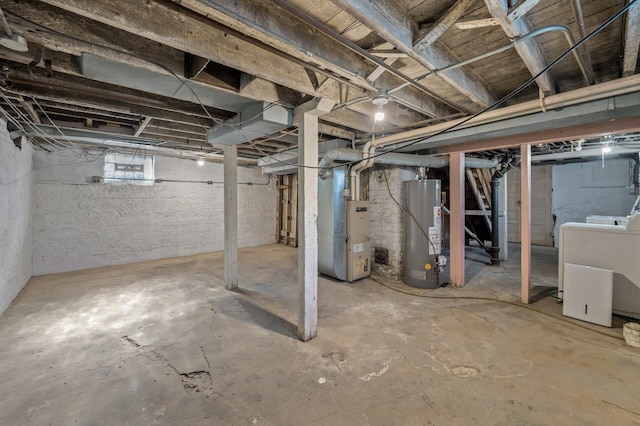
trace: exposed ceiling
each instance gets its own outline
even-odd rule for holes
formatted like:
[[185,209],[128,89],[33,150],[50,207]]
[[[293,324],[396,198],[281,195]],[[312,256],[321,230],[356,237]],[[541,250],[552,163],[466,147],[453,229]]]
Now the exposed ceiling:
[[[483,110],[522,85],[629,3],[621,0],[417,0],[251,0],[239,1],[217,0],[0,0],[10,31],[27,39],[29,50],[23,53],[0,46],[2,65],[2,110],[41,142],[63,131],[75,142],[116,140],[212,154],[220,151],[206,142],[207,129],[220,125],[257,100],[272,105],[295,106],[316,96],[332,99],[337,106],[320,120],[321,141],[338,137],[351,140],[374,133],[386,135],[469,116]],[[633,3],[626,14],[603,29],[499,108],[630,76],[639,70],[640,6]],[[285,150],[297,144],[297,129],[291,125],[238,146],[240,157],[255,158]],[[374,124],[372,98],[386,91],[385,120]],[[559,141],[558,148],[575,146],[575,142]],[[627,143],[637,143],[637,138],[621,135]],[[484,54],[483,58],[460,64]]]

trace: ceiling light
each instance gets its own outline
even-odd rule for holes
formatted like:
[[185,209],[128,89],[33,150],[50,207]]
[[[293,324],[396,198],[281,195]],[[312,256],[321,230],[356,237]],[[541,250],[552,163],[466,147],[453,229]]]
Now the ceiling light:
[[383,106],[388,103],[388,96],[385,90],[381,89],[376,96],[372,98],[372,103],[376,106],[376,110],[374,116],[376,122],[384,120],[385,116]]
[[205,160],[204,159],[200,157],[197,161],[197,165],[201,167],[204,166],[205,162]]
[[612,151],[611,143],[613,142],[613,135],[609,134],[602,136],[601,141],[604,143],[602,148],[602,152],[604,153],[608,153]]

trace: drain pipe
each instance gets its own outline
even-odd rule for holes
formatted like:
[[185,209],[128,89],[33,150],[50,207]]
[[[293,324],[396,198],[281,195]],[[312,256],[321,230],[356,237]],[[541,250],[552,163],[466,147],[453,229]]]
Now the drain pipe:
[[499,170],[497,167],[490,181],[491,189],[491,211],[492,233],[492,245],[487,250],[491,257],[491,265],[500,265],[499,216],[499,191],[500,179],[508,172],[519,165],[521,157],[517,156],[512,159],[509,159]]

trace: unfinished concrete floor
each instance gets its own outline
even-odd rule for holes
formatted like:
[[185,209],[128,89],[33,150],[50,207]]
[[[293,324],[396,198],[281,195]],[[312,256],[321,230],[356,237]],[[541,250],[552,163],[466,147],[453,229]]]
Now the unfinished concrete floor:
[[[419,425],[638,424],[640,420],[640,350],[626,346],[618,329],[593,328],[614,335],[610,337],[537,312],[504,303],[481,300],[432,299],[400,293],[369,279],[350,284],[323,278],[319,280],[319,336],[306,344],[294,338],[297,314],[296,249],[275,245],[240,250],[240,291],[224,290],[222,253],[208,254],[33,278],[0,320],[0,425],[143,424],[215,425],[228,424],[317,425]],[[516,300],[519,284],[518,267],[477,273],[464,290],[446,288],[418,294],[495,297]],[[533,306],[559,317],[561,306],[547,297]],[[386,283],[401,290],[413,290],[398,283]]]

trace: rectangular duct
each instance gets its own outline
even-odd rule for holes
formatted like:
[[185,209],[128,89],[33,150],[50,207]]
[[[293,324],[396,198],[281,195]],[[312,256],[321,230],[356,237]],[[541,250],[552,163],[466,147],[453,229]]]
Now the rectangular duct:
[[275,105],[264,102],[255,102],[242,111],[233,118],[215,126],[211,129],[207,130],[207,142],[211,144],[230,145],[235,145],[259,138],[292,126],[293,116],[293,110],[279,105]]

